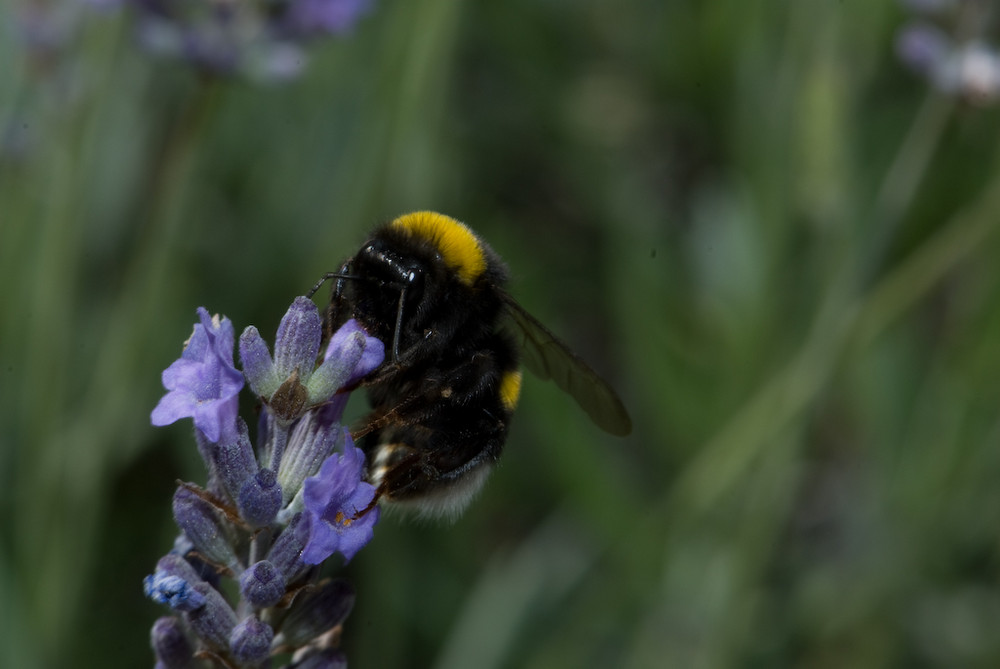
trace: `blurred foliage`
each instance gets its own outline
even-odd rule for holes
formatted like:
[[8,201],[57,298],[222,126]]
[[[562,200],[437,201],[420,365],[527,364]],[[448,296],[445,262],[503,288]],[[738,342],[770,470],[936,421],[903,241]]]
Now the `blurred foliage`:
[[420,523],[389,514],[348,572],[360,592],[343,641],[353,667],[999,666],[1000,533],[1000,174],[997,111],[939,97],[897,63],[892,44],[905,12],[889,2],[584,1],[476,3],[382,0],[352,35],[317,47],[301,79],[278,86],[213,81],[137,52],[125,15],[89,15],[55,41],[28,40],[15,19],[23,1],[0,9],[0,286],[0,666],[149,666],[148,630],[159,609],[142,598],[140,581],[173,540],[169,501],[175,479],[201,475],[187,424],[154,430],[147,418],[161,392],[159,374],[178,354],[200,304],[271,333],[288,303],[357,247],[371,225],[412,209],[433,208],[467,221],[509,261],[514,294],[613,381],[632,410],[636,431],[623,441],[599,433],[555,388],[529,381],[504,461],[470,511],[454,524]]

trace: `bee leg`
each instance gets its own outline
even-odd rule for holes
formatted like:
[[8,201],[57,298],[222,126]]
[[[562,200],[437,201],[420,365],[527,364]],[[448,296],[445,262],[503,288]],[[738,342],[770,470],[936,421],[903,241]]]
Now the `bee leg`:
[[[355,520],[364,516],[377,506],[383,497],[405,497],[408,490],[417,484],[419,480],[414,480],[412,471],[408,471],[409,468],[415,468],[419,470],[426,482],[434,482],[440,479],[441,473],[437,468],[427,462],[425,458],[417,454],[413,454],[409,457],[391,468],[376,489],[372,499],[368,505],[351,518]],[[407,482],[397,482],[393,487],[392,479],[400,476],[392,477],[396,470],[406,475]],[[395,488],[390,493],[390,487]]]
[[399,346],[403,317],[403,311],[406,289],[405,284],[400,290],[400,295],[397,310],[396,320],[394,328],[392,347],[392,362],[398,366],[400,357],[399,350]]
[[428,330],[421,342],[404,350],[398,354],[398,358],[388,359],[372,373],[361,381],[359,385],[366,386],[373,386],[385,383],[395,375],[409,368],[413,360],[418,359],[427,350],[421,345],[436,336],[438,331]]
[[352,521],[360,518],[366,515],[377,506],[386,489],[386,484],[384,483],[377,487],[372,499],[368,505],[362,510],[356,513],[351,519]]
[[349,429],[351,436],[357,440],[390,424],[406,421],[405,413],[410,406],[420,398],[411,397],[388,409],[380,409],[372,412],[361,421],[352,425]]

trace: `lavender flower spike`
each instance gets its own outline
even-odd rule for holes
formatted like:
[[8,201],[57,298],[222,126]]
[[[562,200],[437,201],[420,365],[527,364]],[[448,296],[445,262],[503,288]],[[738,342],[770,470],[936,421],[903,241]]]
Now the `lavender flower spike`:
[[318,475],[305,479],[303,496],[306,509],[304,513],[309,525],[309,539],[302,553],[302,560],[308,564],[319,564],[336,552],[340,552],[348,562],[364,545],[372,539],[374,526],[378,520],[380,510],[376,507],[359,516],[375,498],[375,487],[363,480],[364,453],[354,446],[348,433],[344,446],[344,454],[330,456],[323,464]]
[[[180,484],[173,499],[174,520],[182,531],[170,552],[158,561],[155,572],[143,581],[148,598],[170,607],[174,616],[157,621],[150,639],[159,669],[190,669],[207,663],[239,669],[271,667],[273,651],[291,658],[285,667],[342,668],[347,663],[329,629],[340,626],[354,602],[354,591],[346,581],[323,579],[320,564],[337,552],[349,561],[371,538],[379,515],[373,486],[363,481],[364,457],[340,421],[352,386],[383,363],[384,345],[364,332],[356,322],[350,320],[324,344],[322,320],[314,303],[301,296],[290,306],[278,330],[273,355],[255,328],[246,328],[240,341],[243,375],[233,368],[233,328],[230,322],[199,310],[200,321],[180,358],[162,375],[169,392],[153,413],[153,424],[164,424],[189,415],[196,420],[195,443],[207,467],[207,485]],[[244,379],[264,402],[255,435],[237,415],[236,398]]]
[[200,320],[186,344],[182,356],[163,372],[162,381],[168,392],[150,414],[153,425],[161,426],[170,424],[182,418],[192,417],[196,426],[211,442],[217,442],[225,434],[235,433],[238,404],[238,394],[244,383],[243,377],[233,364],[234,329],[230,319],[210,315],[204,307],[199,307],[198,312]]

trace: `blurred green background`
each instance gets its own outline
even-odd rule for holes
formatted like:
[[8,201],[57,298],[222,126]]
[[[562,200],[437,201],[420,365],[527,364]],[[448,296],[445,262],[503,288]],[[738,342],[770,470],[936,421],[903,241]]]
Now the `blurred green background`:
[[907,15],[896,3],[863,0],[533,1],[382,0],[351,35],[317,45],[302,78],[286,84],[206,83],[182,65],[144,57],[120,14],[91,17],[55,48],[26,48],[11,7],[0,10],[0,286],[0,665],[7,667],[151,667],[147,630],[162,610],[142,597],[141,581],[175,536],[169,502],[175,479],[203,480],[188,422],[156,430],[147,419],[162,391],[159,376],[190,332],[199,304],[271,336],[288,303],[356,249],[374,223],[426,207],[466,220],[508,260],[514,277],[511,292],[620,388],[636,427],[626,440],[603,435],[553,386],[528,380],[503,462],[471,509],[455,524],[416,522],[388,514],[348,572],[360,592],[342,643],[354,667],[1000,667],[1000,237],[1000,125],[996,109],[959,103],[934,93],[896,59],[892,41]]

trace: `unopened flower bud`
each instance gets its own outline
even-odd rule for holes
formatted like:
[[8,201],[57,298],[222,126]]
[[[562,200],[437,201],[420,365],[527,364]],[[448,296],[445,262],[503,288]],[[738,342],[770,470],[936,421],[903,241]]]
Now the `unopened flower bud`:
[[297,371],[300,378],[307,378],[313,371],[317,357],[322,336],[322,322],[315,304],[303,295],[295,298],[292,304],[279,324],[275,339],[274,354],[274,364],[282,381]]
[[244,598],[255,608],[265,608],[277,604],[285,594],[286,587],[284,578],[271,561],[264,560],[251,565],[240,577],[240,589]]
[[234,627],[230,640],[230,649],[234,658],[241,663],[250,663],[257,664],[268,657],[274,633],[271,627],[254,616],[249,616]]
[[348,665],[345,655],[341,651],[334,649],[325,649],[309,655],[301,661],[294,664],[292,669],[346,669]]
[[248,326],[239,338],[239,351],[244,375],[251,389],[260,397],[269,398],[281,383],[282,380],[278,379],[272,358],[267,345],[256,327]]
[[195,666],[194,653],[194,647],[186,635],[179,620],[171,616],[159,618],[154,624],[151,631],[151,644],[159,664],[166,669],[188,669]]
[[228,648],[231,635],[238,622],[235,612],[221,594],[206,583],[202,582],[194,587],[205,597],[206,604],[198,609],[185,613],[185,618],[198,636],[208,647],[214,650],[224,650]]
[[237,433],[221,440],[212,448],[211,460],[215,475],[230,498],[236,502],[243,485],[259,471],[245,421],[241,417],[237,422]]
[[310,404],[326,401],[347,382],[361,359],[366,347],[366,337],[360,330],[348,331],[344,327],[335,334],[330,343],[327,357],[311,376],[307,384]]
[[345,620],[353,607],[355,600],[355,592],[353,586],[344,579],[333,579],[320,584],[317,588],[303,593],[296,597],[289,613],[282,626],[282,642],[294,646],[300,645],[328,631]]
[[237,503],[240,515],[250,526],[259,527],[266,526],[274,520],[282,504],[282,488],[277,482],[275,473],[270,469],[265,468],[258,471],[256,475],[245,482],[239,494]]
[[220,525],[217,513],[213,506],[186,488],[180,486],[174,494],[173,507],[175,521],[191,541],[196,550],[212,562],[231,567],[237,563],[237,558]]
[[287,526],[276,539],[272,546],[267,558],[279,571],[287,584],[292,584],[311,567],[302,561],[302,552],[308,540],[308,524],[301,513],[294,516]]

